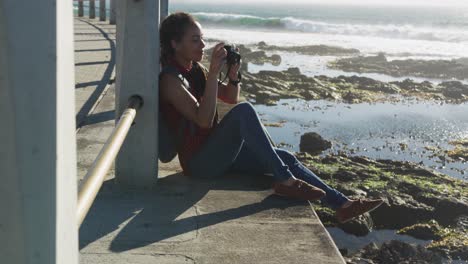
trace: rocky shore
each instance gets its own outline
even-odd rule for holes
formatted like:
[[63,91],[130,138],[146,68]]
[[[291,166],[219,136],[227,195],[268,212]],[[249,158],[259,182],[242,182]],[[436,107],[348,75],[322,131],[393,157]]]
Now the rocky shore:
[[[343,152],[336,154],[320,155],[323,151],[329,149],[333,144],[314,133],[306,133],[301,139],[300,152],[296,153],[297,158],[327,183],[351,198],[368,197],[383,197],[386,203],[374,211],[344,224],[340,224],[335,220],[334,211],[318,203],[314,208],[324,224],[328,227],[337,227],[350,234],[363,237],[373,229],[387,229],[428,241],[427,246],[415,246],[399,241],[389,241],[380,246],[372,244],[353,254],[344,254],[348,263],[443,263],[445,259],[460,259],[468,262],[468,183],[434,171],[415,163],[389,160],[376,160],[361,156],[352,156]],[[447,81],[436,84],[428,81],[416,82],[410,79],[394,82],[384,82],[365,77],[353,76],[328,77],[323,75],[311,77],[302,74],[299,68],[290,68],[284,71],[261,71],[257,73],[249,73],[247,67],[248,63],[261,64],[266,62],[278,64],[282,61],[279,55],[267,55],[266,51],[285,51],[313,55],[356,55],[359,51],[317,46],[299,47],[280,47],[259,43],[257,52],[240,45],[243,61],[242,72],[243,76],[242,97],[255,104],[276,105],[280,99],[331,100],[352,103],[392,101],[399,101],[407,97],[451,103],[462,103],[468,101],[468,86],[458,81]],[[435,61],[430,63],[418,61],[390,62],[382,54],[373,58],[359,57],[340,60],[332,66],[344,70],[357,71],[353,67],[363,61],[365,65],[359,72],[378,72],[396,76],[412,75],[439,78],[456,77],[466,77],[465,61]],[[468,161],[468,139],[451,142],[453,149],[443,149],[435,146],[426,149],[444,161]],[[276,123],[265,123],[266,126],[281,127],[287,121]],[[436,70],[440,68],[444,74]]]
[[[410,79],[393,82],[384,82],[360,76],[346,76],[330,77],[322,75],[311,77],[302,74],[299,68],[290,68],[284,71],[261,71],[254,74],[248,72],[248,63],[261,65],[265,63],[276,65],[281,64],[281,56],[275,54],[267,55],[265,51],[293,51],[307,54],[322,55],[354,54],[360,52],[356,50],[320,45],[315,46],[277,47],[261,42],[257,44],[259,50],[255,51],[244,45],[237,45],[242,56],[243,63],[241,70],[243,77],[243,95],[251,101],[259,104],[274,105],[281,99],[298,98],[306,100],[317,100],[321,99],[342,101],[348,103],[355,103],[385,101],[397,101],[404,97],[414,97],[426,100],[439,100],[451,103],[460,103],[468,101],[468,86],[459,81],[447,81],[437,84],[428,81],[416,82]],[[446,73],[457,72],[466,77],[468,72],[468,60],[462,59],[452,62],[457,66],[446,68],[444,64],[435,67]],[[373,57],[359,57],[343,59],[343,62],[348,60],[369,61],[368,65],[369,69],[379,69],[383,67],[369,63],[372,62],[387,61],[384,55]],[[437,64],[437,61],[419,61],[412,63],[424,66]],[[209,66],[209,57],[202,62]],[[421,72],[420,68],[416,68],[415,72]],[[206,52],[211,55],[211,48]],[[393,64],[399,61],[387,62]],[[337,63],[332,67],[338,67]],[[398,69],[404,69],[400,65]],[[354,61],[350,64],[355,65]]]
[[329,67],[342,70],[347,72],[370,73],[381,73],[397,77],[406,76],[412,76],[432,78],[447,79],[453,78],[463,80],[468,78],[468,58],[445,60],[416,60],[412,59],[404,60],[398,60],[388,61],[386,57],[382,52],[376,56],[362,56],[347,58],[342,58],[330,63]]
[[[360,156],[350,156],[346,154],[328,155],[323,157],[316,155],[330,143],[317,135],[309,132],[307,137],[303,137],[304,145],[308,141],[317,142],[324,141],[315,148],[309,148],[301,149],[302,152],[296,153],[298,159],[328,184],[350,197],[356,198],[363,197],[383,197],[386,203],[371,213],[344,224],[336,222],[333,211],[323,205],[317,204],[314,208],[324,224],[329,227],[337,227],[348,233],[360,236],[366,235],[373,229],[392,229],[417,238],[432,241],[423,249],[413,249],[430,255],[434,254],[446,258],[468,260],[468,183],[436,172],[414,163],[388,160],[375,160]],[[375,251],[388,250],[396,244],[391,242],[380,249],[372,248],[374,253],[357,253],[366,256],[370,254],[378,255]],[[395,262],[378,262],[374,263],[397,263]],[[395,247],[402,247],[399,243]],[[431,262],[417,262],[421,263],[433,263]]]
[[243,91],[245,96],[259,104],[274,105],[281,99],[296,98],[307,100],[317,100],[321,99],[342,101],[348,103],[376,102],[377,101],[397,101],[404,97],[413,97],[430,100],[439,100],[452,103],[460,103],[468,101],[468,86],[458,81],[451,81],[443,82],[437,85],[427,81],[421,82],[416,82],[410,79],[394,82],[382,82],[370,78],[355,76],[341,76],[335,77],[321,76],[309,77],[302,74],[298,68],[289,68],[288,70],[279,72],[275,71],[261,71],[254,74],[243,71]]

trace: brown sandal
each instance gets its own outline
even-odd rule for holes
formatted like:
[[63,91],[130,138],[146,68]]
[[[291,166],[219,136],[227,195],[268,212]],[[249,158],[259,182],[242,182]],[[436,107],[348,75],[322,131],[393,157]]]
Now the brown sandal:
[[295,178],[293,185],[289,186],[276,182],[273,185],[273,189],[276,195],[284,196],[301,200],[316,200],[320,199],[324,197],[326,193],[321,189],[313,186],[304,181]]

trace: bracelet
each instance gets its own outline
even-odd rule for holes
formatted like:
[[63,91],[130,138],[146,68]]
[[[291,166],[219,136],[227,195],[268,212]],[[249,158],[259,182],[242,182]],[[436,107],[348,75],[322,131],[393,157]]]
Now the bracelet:
[[237,75],[238,79],[237,80],[233,80],[229,78],[229,84],[236,86],[241,82],[242,76],[240,72],[239,71]]

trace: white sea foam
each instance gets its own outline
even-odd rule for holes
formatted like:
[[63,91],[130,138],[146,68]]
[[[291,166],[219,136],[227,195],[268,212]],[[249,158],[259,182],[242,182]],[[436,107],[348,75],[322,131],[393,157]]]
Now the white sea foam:
[[206,24],[215,24],[218,26],[246,27],[269,30],[277,30],[325,34],[353,36],[367,36],[388,38],[395,39],[405,39],[439,41],[460,43],[461,42],[468,42],[468,32],[462,28],[450,27],[417,26],[409,24],[381,24],[335,23],[303,19],[299,19],[291,17],[271,17],[267,18],[249,15],[220,13],[197,12],[193,14],[202,22]]
[[204,27],[206,37],[218,39],[237,44],[255,44],[261,41],[265,41],[268,45],[287,46],[322,45],[337,46],[347,48],[355,48],[361,51],[363,55],[372,54],[376,54],[379,52],[385,52],[388,56],[402,58],[406,57],[424,59],[448,59],[464,57],[468,57],[468,42],[458,43],[438,41],[403,39],[392,39],[383,37],[369,36],[342,35],[318,33],[301,33],[253,30],[254,29],[230,29],[214,27]]

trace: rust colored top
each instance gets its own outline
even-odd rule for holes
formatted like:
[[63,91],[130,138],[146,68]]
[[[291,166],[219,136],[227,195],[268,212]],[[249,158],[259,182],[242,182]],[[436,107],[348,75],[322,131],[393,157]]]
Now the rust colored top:
[[[183,138],[181,146],[177,146],[177,150],[179,161],[185,175],[190,175],[190,173],[187,166],[188,162],[201,147],[218,124],[218,114],[216,110],[215,117],[211,128],[202,128],[193,122],[189,125],[186,125],[183,132]],[[191,66],[190,68],[185,68],[173,60],[169,64],[174,65],[190,84],[188,91],[195,97],[198,102],[202,102],[206,81],[207,72],[202,66],[195,62]],[[161,99],[160,100],[161,112],[167,123],[171,132],[175,134],[179,131],[179,127],[181,124],[181,119],[185,117],[170,103]]]

